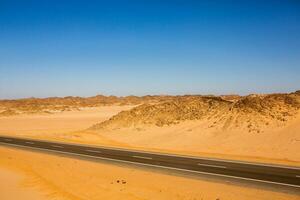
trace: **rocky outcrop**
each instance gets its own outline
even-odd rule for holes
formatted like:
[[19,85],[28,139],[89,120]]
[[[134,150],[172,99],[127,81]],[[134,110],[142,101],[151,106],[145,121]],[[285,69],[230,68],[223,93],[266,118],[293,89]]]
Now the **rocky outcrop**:
[[204,96],[180,96],[167,101],[155,104],[144,104],[136,107],[131,110],[121,112],[108,120],[98,124],[97,124],[90,128],[94,130],[101,129],[111,129],[128,127],[151,126],[168,126],[189,120],[206,120],[210,128],[219,128],[226,129],[243,128],[248,129],[249,132],[259,132],[270,126],[282,126],[291,118],[296,115],[300,107],[300,96],[294,93],[289,94],[252,95],[237,98],[236,96],[234,101],[230,100],[226,100],[222,97]]

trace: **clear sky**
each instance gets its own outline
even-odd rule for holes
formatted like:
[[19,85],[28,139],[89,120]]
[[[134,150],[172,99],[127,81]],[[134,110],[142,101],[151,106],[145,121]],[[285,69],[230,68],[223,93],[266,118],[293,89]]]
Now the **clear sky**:
[[73,95],[80,96],[90,96],[98,94],[113,95],[176,94],[207,94],[288,92],[300,89],[300,1],[295,0],[269,1],[225,1],[194,1],[160,0],[116,1],[34,0],[0,0],[0,98],[63,96]]

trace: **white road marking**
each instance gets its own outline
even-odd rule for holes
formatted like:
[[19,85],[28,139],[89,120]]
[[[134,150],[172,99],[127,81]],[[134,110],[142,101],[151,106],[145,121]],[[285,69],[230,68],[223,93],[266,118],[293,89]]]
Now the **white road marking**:
[[65,148],[63,146],[55,145],[50,145],[53,147],[60,148]]
[[119,162],[128,163],[139,165],[148,166],[159,168],[170,169],[180,171],[190,172],[195,173],[222,177],[238,179],[251,181],[258,182],[273,184],[278,185],[282,185],[291,187],[300,188],[300,186],[291,184],[281,183],[271,181],[267,181],[256,179],[239,177],[235,176],[227,175],[217,174],[206,172],[202,172],[178,168],[161,166],[157,165],[140,163],[136,162],[120,160],[116,159],[100,157],[93,156],[84,154],[80,154],[68,152],[58,151],[60,150],[42,149],[44,148],[26,146],[14,144],[6,144],[12,146],[17,146],[25,148],[36,149],[40,149],[46,151],[63,153],[73,155],[85,157],[89,157],[98,159],[115,161]]
[[151,160],[152,158],[151,157],[137,156],[131,156],[135,158],[146,159]]
[[101,151],[93,150],[84,150],[88,152],[99,153],[103,153]]
[[[125,149],[114,147],[101,146],[91,145],[85,145],[68,142],[69,143],[57,142],[56,143],[64,145],[65,144],[69,145],[73,145],[85,147],[105,148],[107,149],[124,151],[132,153],[132,152],[141,153],[145,153],[157,155],[168,156],[180,157],[184,158],[201,159],[216,161],[219,161],[229,163],[234,163],[251,165],[258,166],[262,166],[278,168],[293,169],[300,170],[300,167],[297,167],[280,165],[261,163],[254,163],[246,161],[229,160],[214,158],[201,157],[185,155],[173,154],[163,152],[159,152],[143,151],[142,150],[138,151],[134,149]],[[49,142],[47,140],[35,139],[36,141],[47,142]]]
[[228,167],[216,165],[205,164],[199,163],[196,165],[203,166],[211,167],[220,168],[226,168]]
[[26,142],[24,143],[30,144],[34,144],[34,142]]
[[[246,161],[230,160],[221,159],[215,158],[199,157],[190,155],[186,155],[172,154],[164,152],[160,152],[142,151],[138,151],[134,149],[125,149],[114,147],[101,146],[91,145],[85,145],[73,143],[66,143],[69,144],[85,147],[90,146],[90,147],[110,149],[113,150],[118,150],[133,153],[131,152],[140,153],[146,153],[155,155],[168,156],[185,158],[198,159],[202,159],[214,161],[219,161],[229,163],[233,163],[251,165],[257,166],[272,167],[276,168],[293,169],[300,170],[300,167],[297,167],[271,164],[261,163],[254,163]],[[42,140],[40,141],[44,141],[46,140]]]

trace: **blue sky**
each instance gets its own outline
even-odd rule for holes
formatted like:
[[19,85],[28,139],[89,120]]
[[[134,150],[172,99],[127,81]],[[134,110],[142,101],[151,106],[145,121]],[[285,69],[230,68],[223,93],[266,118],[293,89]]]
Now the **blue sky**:
[[45,0],[29,1],[0,0],[0,98],[42,97],[53,96],[90,96],[98,94],[113,95],[178,94],[220,94],[235,93],[242,94],[255,93],[288,92],[300,89],[300,1],[225,1],[157,1],[87,1]]

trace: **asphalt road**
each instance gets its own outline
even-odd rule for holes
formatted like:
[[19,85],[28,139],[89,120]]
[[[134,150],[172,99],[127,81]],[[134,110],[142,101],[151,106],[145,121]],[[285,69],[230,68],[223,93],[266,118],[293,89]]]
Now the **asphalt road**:
[[282,185],[300,188],[300,168],[296,167],[274,165],[227,160],[214,159],[193,157],[168,154],[163,154],[114,148],[87,146],[75,144],[26,139],[0,136],[0,144],[3,143],[16,146],[35,148],[45,150],[92,157],[95,158],[106,159],[152,166],[156,166],[166,168],[199,173],[202,174],[209,174],[217,176],[227,177],[273,184]]

